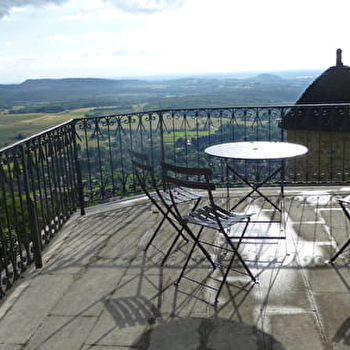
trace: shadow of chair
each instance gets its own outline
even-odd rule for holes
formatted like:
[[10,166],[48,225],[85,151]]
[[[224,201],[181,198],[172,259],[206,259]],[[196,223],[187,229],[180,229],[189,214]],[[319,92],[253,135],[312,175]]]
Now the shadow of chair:
[[154,319],[158,312],[153,303],[143,296],[141,295],[134,296],[119,298],[112,298],[105,301],[105,306],[107,310],[112,316],[115,321],[116,325],[120,328],[128,327],[138,325],[145,325],[154,323]]
[[[179,284],[185,272],[192,255],[197,246],[203,247],[208,246],[220,251],[216,262],[213,268],[220,267],[223,271],[223,278],[219,285],[215,298],[215,303],[217,303],[221,290],[227,279],[229,273],[232,269],[234,260],[237,258],[247,274],[255,284],[257,281],[239,252],[239,247],[245,234],[253,214],[241,214],[230,212],[219,206],[215,203],[213,192],[216,186],[211,182],[212,172],[210,168],[192,168],[176,166],[165,162],[161,162],[163,170],[164,181],[167,184],[173,205],[174,215],[185,231],[192,237],[194,241],[185,263],[176,284]],[[183,216],[177,205],[176,198],[173,194],[173,188],[177,188],[178,186],[188,188],[192,190],[204,190],[207,194],[209,204]],[[204,228],[213,229],[218,233],[222,241],[221,245],[201,239]],[[240,223],[241,231],[239,235],[231,236],[230,231],[231,227]],[[231,253],[231,257],[228,262],[225,267],[221,261],[223,257],[227,260],[227,255]],[[190,227],[190,223],[195,226],[199,226],[199,230],[196,235]],[[201,248],[206,250],[206,257],[210,256],[210,252],[205,248]],[[212,258],[208,259],[212,264]]]
[[[144,251],[148,249],[159,232],[166,219],[170,223],[177,233],[162,261],[161,265],[163,266],[166,260],[170,254],[179,238],[182,237],[187,243],[188,241],[187,237],[183,234],[183,229],[176,222],[172,216],[172,209],[173,203],[169,192],[160,189],[155,176],[154,168],[150,163],[148,155],[144,153],[132,150],[128,150],[131,156],[134,171],[138,181],[143,191],[157,209],[162,214],[162,218],[152,235],[145,248]],[[175,187],[172,192],[174,202],[178,205],[186,203],[193,202],[192,211],[196,209],[202,197],[203,196],[199,193],[185,188]]]

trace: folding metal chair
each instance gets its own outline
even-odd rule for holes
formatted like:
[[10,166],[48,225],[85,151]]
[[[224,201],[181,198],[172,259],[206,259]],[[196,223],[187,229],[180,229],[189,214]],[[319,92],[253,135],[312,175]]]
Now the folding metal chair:
[[[147,250],[160,230],[166,219],[177,232],[176,236],[165,255],[161,264],[162,266],[171,252],[180,236],[188,243],[187,237],[183,234],[183,229],[174,217],[171,217],[173,202],[170,196],[169,192],[159,189],[154,173],[154,168],[150,165],[149,158],[145,153],[129,150],[132,160],[135,173],[139,183],[143,191],[163,216],[152,235],[144,250],[145,252]],[[178,204],[186,203],[193,201],[194,203],[191,210],[195,210],[197,207],[202,197],[200,193],[184,188],[177,187],[173,189],[172,196],[173,194],[173,200]]]
[[[341,207],[347,219],[350,221],[350,215],[348,206],[350,205],[350,196],[347,196],[347,197],[340,199],[338,199],[339,204]],[[329,261],[331,263],[333,263],[341,253],[343,253],[346,248],[350,245],[350,237],[347,242],[345,242],[341,248],[339,250]]]
[[[179,284],[185,272],[194,250],[199,244],[213,247],[217,249],[222,249],[225,255],[230,252],[232,255],[227,265],[223,266],[219,261],[214,266],[224,268],[224,274],[215,297],[215,302],[217,302],[222,288],[226,281],[229,271],[232,270],[232,264],[237,257],[245,271],[255,284],[257,281],[239,252],[238,249],[243,239],[253,214],[239,214],[227,211],[219,206],[215,203],[213,193],[215,186],[211,181],[212,171],[208,168],[189,168],[176,166],[165,162],[161,162],[163,170],[164,181],[168,184],[175,214],[186,232],[192,231],[189,224],[200,226],[199,231],[197,235],[192,232],[191,237],[195,237],[194,241],[185,263],[176,284]],[[178,208],[172,188],[175,188],[179,186],[196,190],[206,190],[208,197],[209,204],[192,212],[183,216]],[[223,240],[224,244],[220,245],[210,242],[202,240],[201,237],[204,228],[208,228],[216,230]],[[242,224],[242,230],[237,239],[237,233],[234,237],[229,234],[230,228],[238,223]],[[233,241],[238,239],[235,245]]]

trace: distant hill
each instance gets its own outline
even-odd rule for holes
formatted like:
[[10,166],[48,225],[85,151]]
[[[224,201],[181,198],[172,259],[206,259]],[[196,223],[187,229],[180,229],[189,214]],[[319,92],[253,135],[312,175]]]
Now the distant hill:
[[266,83],[284,83],[285,81],[284,79],[277,75],[273,74],[263,73],[265,74],[260,74],[256,76],[257,77],[250,79],[253,80],[258,81]]
[[199,107],[206,103],[206,106],[219,105],[225,106],[230,105],[258,103],[294,103],[300,95],[313,80],[315,76],[305,75],[301,77],[296,75],[283,78],[275,74],[262,73],[255,76],[243,78],[217,76],[199,77],[186,77],[175,79],[154,80],[130,79],[71,78],[61,79],[29,79],[20,84],[0,84],[0,108],[12,108],[16,106],[23,106],[41,103],[61,103],[74,102],[83,105],[83,101],[102,101],[120,105],[145,104],[150,107],[178,108]]
[[81,99],[100,98],[113,98],[116,94],[129,92],[132,91],[133,93],[145,90],[148,85],[147,81],[131,80],[115,80],[91,78],[71,78],[67,79],[33,79],[27,80],[20,84],[16,85],[0,85],[0,103],[5,102],[18,104],[36,102],[62,102]]

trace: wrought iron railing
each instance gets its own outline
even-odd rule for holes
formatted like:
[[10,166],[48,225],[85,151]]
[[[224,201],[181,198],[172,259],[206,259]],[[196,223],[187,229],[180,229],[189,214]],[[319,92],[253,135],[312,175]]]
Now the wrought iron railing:
[[[239,180],[227,174],[224,162],[211,158],[203,152],[205,148],[216,143],[239,141],[291,141],[306,144],[310,149],[310,154],[289,162],[286,181],[291,184],[323,183],[336,184],[349,182],[350,167],[348,150],[350,139],[347,128],[341,131],[327,133],[324,129],[325,124],[334,125],[334,118],[342,118],[347,121],[350,117],[350,104],[332,105],[245,107],[172,110],[164,110],[75,119],[15,144],[0,151],[0,299],[30,263],[35,262],[37,267],[41,267],[41,251],[65,222],[79,207],[82,214],[85,206],[132,195],[140,191],[135,180],[128,152],[130,148],[147,153],[156,169],[161,159],[180,165],[201,167],[210,166],[214,171],[214,181],[220,186],[240,186]],[[296,123],[290,125],[283,121],[301,120],[303,108],[313,111],[312,118],[322,121],[322,129],[294,131]],[[266,161],[258,164],[238,162],[234,165],[246,175],[257,179],[275,164]],[[279,180],[272,178],[270,183]]]
[[[79,140],[79,151],[83,177],[85,199],[93,203],[111,196],[124,196],[134,192],[136,185],[133,180],[131,164],[127,150],[131,148],[148,153],[155,167],[161,158],[180,165],[207,166],[210,159],[205,155],[204,150],[209,145],[222,142],[249,140],[265,140],[278,141],[284,138],[285,133],[279,126],[280,120],[289,109],[288,107],[273,107],[265,108],[248,108],[196,109],[145,112],[141,113],[78,119],[74,120]],[[217,183],[226,182],[224,178],[219,177],[224,174],[221,161],[216,166]]]
[[81,188],[81,175],[76,150],[76,138],[74,123],[70,122],[58,126],[1,150],[0,155],[0,268],[1,275],[0,292],[0,298],[20,276],[23,271],[34,261],[37,267],[41,267],[41,250],[52,238],[71,214],[75,212],[80,202],[79,191],[76,190]]

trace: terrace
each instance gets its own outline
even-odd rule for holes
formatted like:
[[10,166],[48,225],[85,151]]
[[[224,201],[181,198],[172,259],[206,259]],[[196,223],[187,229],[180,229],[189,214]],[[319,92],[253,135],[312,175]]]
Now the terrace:
[[[155,166],[162,159],[181,165],[212,167],[217,188],[217,200],[226,201],[226,186],[230,187],[230,200],[237,201],[247,190],[237,179],[226,174],[224,162],[215,161],[204,154],[204,147],[221,142],[258,140],[283,141],[288,139],[288,132],[280,127],[281,121],[295,106],[268,106],[213,109],[158,111],[73,120],[1,150],[1,210],[0,243],[1,266],[0,349],[162,349],[230,348],[253,349],[340,349],[348,347],[349,315],[348,261],[346,251],[333,265],[326,262],[348,237],[347,221],[336,199],[348,194],[349,169],[346,137],[341,133],[330,137],[331,151],[327,156],[328,164],[324,164],[324,144],[320,144],[300,161],[294,160],[288,163],[286,195],[287,239],[266,241],[258,238],[245,241],[242,246],[245,258],[259,280],[259,284],[252,284],[248,277],[242,274],[238,263],[217,305],[213,304],[213,290],[192,280],[202,280],[217,285],[218,275],[209,275],[207,265],[198,251],[179,287],[173,286],[190,245],[181,242],[162,268],[160,263],[173,233],[171,227],[165,226],[146,253],[143,249],[160,215],[144,197],[139,188],[127,153],[128,148],[141,149],[149,154]],[[348,116],[350,104],[312,106],[315,116],[332,124],[335,110],[343,116]],[[269,204],[260,199],[241,203],[240,211],[251,210],[259,217],[265,218],[276,214]],[[264,161],[262,165],[237,163],[237,167],[254,181],[275,165]],[[249,228],[253,233],[273,234],[279,230],[274,225],[254,224]],[[277,178],[273,178],[263,190],[273,199],[278,193]],[[298,106],[299,110],[311,110],[309,106]]]

